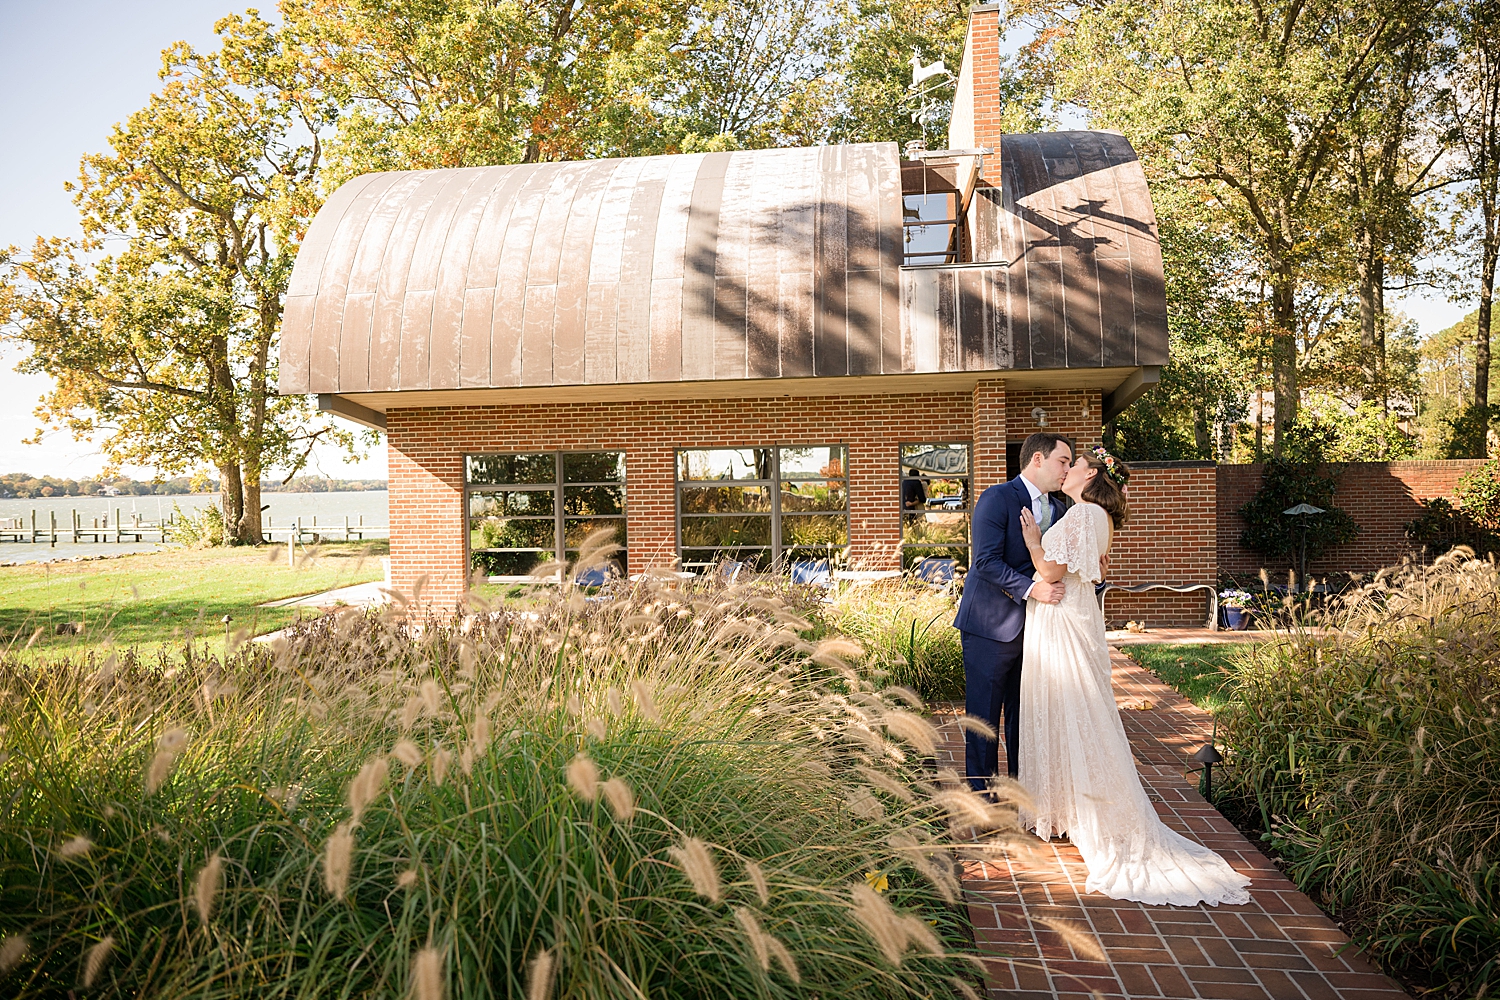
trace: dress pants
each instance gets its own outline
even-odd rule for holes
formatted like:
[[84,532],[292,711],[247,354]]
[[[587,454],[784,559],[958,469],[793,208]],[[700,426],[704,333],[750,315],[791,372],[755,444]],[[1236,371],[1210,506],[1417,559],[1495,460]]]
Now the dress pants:
[[[966,713],[987,722],[1003,735],[1006,748],[1007,772],[1014,779],[1018,772],[1019,707],[1024,633],[1009,641],[996,640],[967,632],[961,632],[966,685],[965,700]],[[998,774],[998,743],[976,733],[965,731],[967,777],[975,791],[988,791],[988,779]]]

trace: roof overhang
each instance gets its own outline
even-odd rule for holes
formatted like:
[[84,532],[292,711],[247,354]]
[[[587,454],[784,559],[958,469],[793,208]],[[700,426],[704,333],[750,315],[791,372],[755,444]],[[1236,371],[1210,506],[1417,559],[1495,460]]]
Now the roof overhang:
[[319,394],[317,408],[371,427],[384,429],[388,411],[421,408],[488,407],[544,403],[609,403],[704,399],[895,395],[940,392],[970,392],[980,380],[1002,379],[1008,388],[1066,388],[1099,390],[1106,400],[1118,397],[1122,388],[1155,383],[1155,372],[1143,376],[1144,368],[1117,367],[1109,368],[924,373],[900,375],[729,380],[564,386]]

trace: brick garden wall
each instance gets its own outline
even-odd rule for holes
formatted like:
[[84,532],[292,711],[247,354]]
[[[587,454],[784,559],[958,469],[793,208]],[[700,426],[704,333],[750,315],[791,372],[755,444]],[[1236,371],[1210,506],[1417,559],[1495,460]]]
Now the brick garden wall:
[[[1418,516],[1421,500],[1439,497],[1451,497],[1458,480],[1483,464],[1483,460],[1453,460],[1445,461],[1405,461],[1385,463],[1350,463],[1344,467],[1335,500],[1363,529],[1353,542],[1329,550],[1307,567],[1311,575],[1352,572],[1367,573],[1398,562],[1414,550],[1404,533],[1404,525]],[[1283,583],[1291,564],[1288,560],[1270,561],[1238,544],[1244,525],[1237,512],[1260,489],[1263,466],[1259,464],[1218,466],[1217,526],[1220,574],[1252,580],[1263,565]]]
[[[1134,462],[1127,492],[1131,521],[1116,536],[1111,555],[1110,582],[1128,586],[1149,583],[1180,585],[1217,583],[1218,543],[1215,519],[1217,480],[1212,462]],[[1147,626],[1202,625],[1207,621],[1209,601],[1205,592],[1178,595],[1168,591],[1152,591],[1141,594],[1109,593],[1105,603],[1106,620],[1113,628],[1129,620],[1143,621]]]

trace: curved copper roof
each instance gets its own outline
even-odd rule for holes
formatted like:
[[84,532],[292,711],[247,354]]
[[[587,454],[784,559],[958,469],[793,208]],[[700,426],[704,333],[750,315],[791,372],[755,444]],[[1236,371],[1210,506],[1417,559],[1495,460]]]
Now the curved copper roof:
[[977,264],[901,268],[902,162],[893,143],[370,174],[338,188],[315,218],[299,253],[285,302],[279,371],[281,393],[351,393],[957,372],[1023,368],[1112,367],[1162,364],[1166,357],[1165,309],[1155,222],[1141,167],[1125,139],[1098,132],[1006,137],[1000,157],[990,156],[971,216]]

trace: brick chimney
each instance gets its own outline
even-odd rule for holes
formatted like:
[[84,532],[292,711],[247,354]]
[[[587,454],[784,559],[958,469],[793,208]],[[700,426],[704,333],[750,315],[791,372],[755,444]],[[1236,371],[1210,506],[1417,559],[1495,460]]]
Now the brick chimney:
[[955,149],[974,148],[980,146],[997,147],[1002,133],[999,78],[1002,3],[976,4],[971,10],[961,70],[955,92],[949,135],[949,147]]

